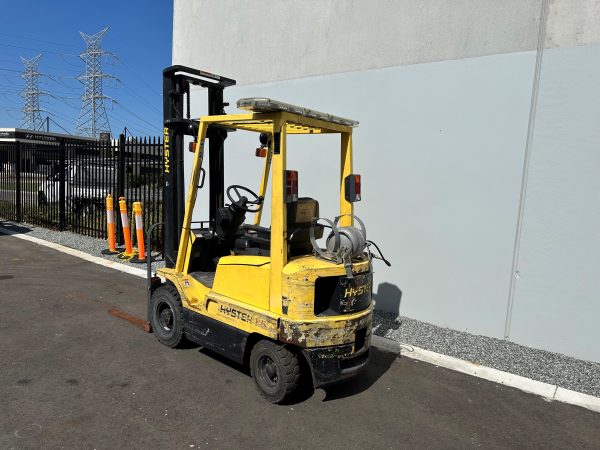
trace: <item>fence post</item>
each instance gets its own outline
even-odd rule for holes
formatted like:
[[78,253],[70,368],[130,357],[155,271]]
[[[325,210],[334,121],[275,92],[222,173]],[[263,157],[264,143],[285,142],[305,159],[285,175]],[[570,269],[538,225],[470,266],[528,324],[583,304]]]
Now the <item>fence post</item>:
[[16,222],[22,222],[22,209],[21,200],[22,202],[21,193],[21,159],[20,142],[17,140],[15,144],[15,193],[16,197],[15,201],[16,209]]
[[[126,160],[125,156],[125,152],[126,142],[124,134],[120,134],[118,142],[117,169],[117,191],[115,197],[118,198],[125,197],[126,168],[125,162]],[[117,240],[118,244],[124,243],[123,239],[124,239],[122,227],[117,227]]]
[[65,177],[66,165],[66,155],[65,140],[60,138],[59,149],[59,230],[61,231],[65,230],[66,226],[66,181]]
[[119,135],[118,148],[117,175],[117,192],[116,198],[123,197],[125,193],[126,170],[125,163],[125,137],[124,133]]

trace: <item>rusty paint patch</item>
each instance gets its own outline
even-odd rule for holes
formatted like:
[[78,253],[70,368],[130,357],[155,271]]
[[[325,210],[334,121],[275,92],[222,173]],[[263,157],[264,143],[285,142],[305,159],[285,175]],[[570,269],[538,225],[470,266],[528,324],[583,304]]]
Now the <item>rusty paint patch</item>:
[[149,323],[145,320],[131,315],[123,311],[113,307],[108,310],[108,313],[113,316],[127,321],[143,331],[147,332],[151,332],[151,327]]
[[333,319],[327,322],[296,322],[280,319],[279,335],[279,339],[284,342],[289,343],[303,347],[317,347],[346,344],[354,342],[356,330],[360,328],[366,327],[369,334],[372,326],[372,311],[365,315],[354,319],[345,320],[338,318]]
[[342,345],[340,346],[336,346],[325,348],[315,354],[317,359],[339,359],[347,357],[352,354],[352,345]]

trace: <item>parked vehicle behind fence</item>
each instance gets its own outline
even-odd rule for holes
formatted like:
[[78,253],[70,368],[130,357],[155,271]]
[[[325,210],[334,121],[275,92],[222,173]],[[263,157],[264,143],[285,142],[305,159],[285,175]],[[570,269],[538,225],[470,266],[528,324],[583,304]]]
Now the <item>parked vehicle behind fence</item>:
[[[88,214],[94,210],[102,210],[106,196],[111,192],[109,188],[116,176],[115,167],[98,165],[85,167],[80,164],[70,164],[65,167],[65,199],[67,206],[67,210],[77,213]],[[37,196],[38,206],[45,206],[51,203],[56,203],[60,201],[60,172],[48,176],[39,186]]]

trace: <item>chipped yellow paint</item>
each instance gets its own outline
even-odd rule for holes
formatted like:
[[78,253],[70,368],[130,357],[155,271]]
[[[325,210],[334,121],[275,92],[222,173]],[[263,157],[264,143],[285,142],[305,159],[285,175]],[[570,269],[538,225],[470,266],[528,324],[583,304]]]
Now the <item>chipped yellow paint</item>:
[[[303,256],[292,259],[284,268],[283,273],[283,296],[285,297],[287,306],[287,316],[296,319],[309,319],[314,318],[314,304],[315,282],[318,277],[341,276],[345,276],[346,272],[342,264],[338,264],[311,256]],[[365,258],[365,260],[353,264],[352,270],[355,274],[367,272],[371,269],[369,260]],[[347,314],[339,317],[349,317]]]
[[293,344],[305,348],[330,346],[354,343],[356,338],[356,331],[362,328],[367,328],[369,334],[372,327],[372,306],[367,309],[355,314],[349,314],[342,316],[326,317],[304,321],[289,320],[284,318],[280,319],[279,336],[280,341]]
[[277,339],[278,331],[278,319],[276,315],[263,310],[222,295],[211,293],[206,298],[204,309],[204,314],[210,317],[249,333],[257,333],[272,339]]

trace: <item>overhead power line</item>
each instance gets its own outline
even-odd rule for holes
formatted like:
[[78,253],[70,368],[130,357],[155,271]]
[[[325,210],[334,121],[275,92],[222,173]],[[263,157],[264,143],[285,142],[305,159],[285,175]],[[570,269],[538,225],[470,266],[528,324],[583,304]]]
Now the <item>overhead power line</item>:
[[59,55],[63,55],[66,53],[62,52],[58,52],[54,50],[46,49],[34,48],[32,47],[22,46],[14,44],[0,43],[0,46],[9,47],[27,50],[36,51],[42,51],[45,53],[50,53]]
[[9,33],[0,32],[0,35],[21,39],[23,39],[40,42],[57,46],[60,46],[68,48],[77,49],[77,46],[62,43],[52,42],[54,41],[49,41],[45,39],[39,39],[20,35],[8,34]]
[[144,84],[145,84],[147,88],[151,90],[152,92],[161,97],[162,97],[162,93],[160,93],[153,87],[148,83],[135,71],[128,65],[123,61],[117,58],[116,57],[117,60]]

